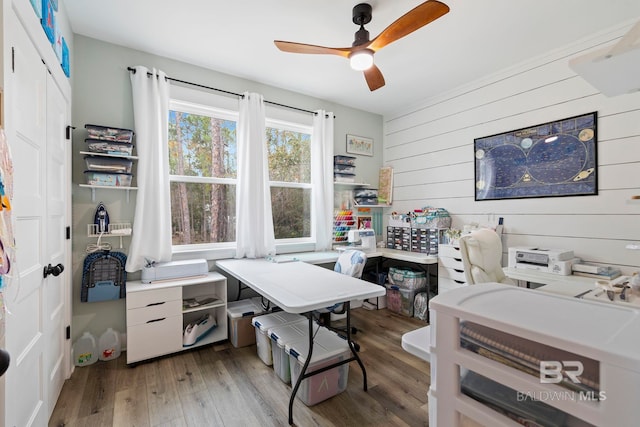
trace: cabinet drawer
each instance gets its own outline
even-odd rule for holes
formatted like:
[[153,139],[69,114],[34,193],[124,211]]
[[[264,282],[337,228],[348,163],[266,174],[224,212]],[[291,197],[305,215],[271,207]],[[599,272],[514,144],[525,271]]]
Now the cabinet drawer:
[[133,326],[127,328],[127,363],[143,360],[175,352],[182,350],[182,316],[172,316],[150,323],[146,323]]
[[133,292],[127,293],[126,302],[127,309],[137,308],[149,306],[168,301],[175,300],[182,300],[182,291],[181,287],[169,287],[165,288],[151,289],[139,292]]
[[439,256],[439,260],[442,266],[453,269],[464,271],[464,267],[461,258],[456,258]]
[[149,306],[139,308],[129,309],[127,311],[127,327],[140,324],[148,324],[159,319],[181,315],[182,311],[182,300],[171,300],[169,301],[159,302]]
[[439,245],[439,255],[446,257],[457,258],[461,258],[460,251],[460,249],[451,245],[441,245],[443,244]]
[[465,283],[461,283],[457,281],[447,278],[439,277],[438,282],[438,294],[441,294],[454,289],[462,287],[469,286]]
[[462,282],[466,283],[466,279],[465,276],[464,271],[456,269],[446,268],[441,268],[438,270],[438,274],[439,278],[441,277],[446,278],[460,282]]

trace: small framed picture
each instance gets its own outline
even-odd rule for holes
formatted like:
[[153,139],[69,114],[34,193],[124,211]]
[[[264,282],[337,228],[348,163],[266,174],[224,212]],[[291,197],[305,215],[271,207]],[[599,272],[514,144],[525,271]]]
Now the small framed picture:
[[371,156],[373,156],[373,139],[370,138],[346,134],[346,152],[352,154]]

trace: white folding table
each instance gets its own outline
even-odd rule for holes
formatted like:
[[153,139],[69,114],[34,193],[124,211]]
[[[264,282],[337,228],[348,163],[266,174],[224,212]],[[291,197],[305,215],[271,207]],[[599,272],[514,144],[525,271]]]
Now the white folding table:
[[[351,337],[350,310],[350,301],[376,297],[385,295],[386,288],[314,265],[299,261],[285,262],[275,262],[262,259],[228,259],[216,261],[216,265],[222,270],[233,276],[287,312],[304,314],[309,320],[309,352],[304,365],[290,396],[289,409],[289,424],[293,424],[293,402],[302,380],[315,374],[355,360],[359,365],[363,373],[363,389],[367,390],[366,370],[355,349]],[[347,342],[352,353],[352,357],[310,373],[306,371],[312,356],[313,346],[313,311],[331,306],[337,303],[344,303],[346,308]]]

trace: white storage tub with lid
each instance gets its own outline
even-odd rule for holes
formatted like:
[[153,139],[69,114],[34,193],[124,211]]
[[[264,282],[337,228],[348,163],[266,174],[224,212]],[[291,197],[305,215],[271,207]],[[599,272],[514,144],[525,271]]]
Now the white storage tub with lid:
[[233,346],[237,348],[249,346],[256,343],[256,336],[252,322],[253,317],[261,315],[266,311],[262,308],[258,297],[258,302],[254,299],[246,299],[228,302],[227,307],[229,338]]
[[267,334],[269,329],[279,326],[303,321],[308,322],[307,318],[299,314],[289,313],[282,311],[266,314],[259,316],[253,318],[252,323],[255,328],[255,332],[257,349],[257,354],[264,363],[269,366],[273,364],[271,345],[271,339]]
[[[347,386],[349,364],[346,363],[305,379],[301,383],[296,395],[305,405],[312,406],[336,395],[344,391]],[[321,368],[344,360],[350,357],[351,353],[347,341],[328,329],[322,327],[315,336],[311,360],[307,368],[307,374]],[[296,383],[309,352],[308,338],[296,341],[285,346],[285,350],[289,356],[292,384]]]

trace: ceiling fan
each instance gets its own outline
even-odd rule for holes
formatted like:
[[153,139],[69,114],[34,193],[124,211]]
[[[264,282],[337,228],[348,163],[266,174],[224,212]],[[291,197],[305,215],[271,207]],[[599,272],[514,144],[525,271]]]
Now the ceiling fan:
[[351,47],[335,48],[292,42],[277,40],[273,42],[283,52],[313,54],[331,54],[349,58],[352,68],[363,71],[365,78],[370,90],[374,91],[385,85],[385,80],[380,70],[373,62],[374,53],[391,43],[415,31],[449,12],[449,6],[436,0],[429,0],[416,7],[399,18],[386,28],[374,39],[370,41],[369,32],[363,27],[370,22],[372,17],[372,6],[366,3],[357,4],[353,9],[352,21],[361,28],[355,33],[355,39]]

